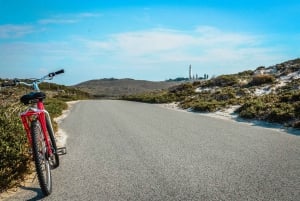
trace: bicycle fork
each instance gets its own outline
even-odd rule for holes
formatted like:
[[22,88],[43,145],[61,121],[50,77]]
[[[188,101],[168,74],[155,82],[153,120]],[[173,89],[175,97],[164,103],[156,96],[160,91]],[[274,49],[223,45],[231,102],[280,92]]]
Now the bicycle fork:
[[48,132],[46,124],[46,119],[44,118],[46,118],[50,121],[48,121],[52,130],[52,127],[49,114],[47,111],[38,109],[36,108],[29,108],[29,109],[20,115],[25,131],[26,129],[27,138],[31,147],[32,147],[32,142],[31,131],[30,126],[32,121],[37,119],[40,123],[41,128],[44,136],[45,142],[47,149],[47,154],[49,158],[53,153],[51,146]]

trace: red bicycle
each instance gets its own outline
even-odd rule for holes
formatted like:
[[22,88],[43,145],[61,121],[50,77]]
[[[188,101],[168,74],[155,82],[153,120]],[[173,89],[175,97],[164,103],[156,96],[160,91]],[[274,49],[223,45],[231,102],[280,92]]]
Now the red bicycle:
[[46,80],[52,80],[55,76],[59,74],[64,73],[64,70],[59,70],[59,71],[51,73],[39,79],[35,79],[30,82],[32,83],[23,82],[19,80],[15,79],[12,83],[3,83],[1,87],[15,86],[20,84],[32,87],[34,91],[21,97],[20,101],[24,104],[29,106],[27,110],[20,115],[25,130],[27,135],[28,141],[32,149],[32,152],[39,183],[42,191],[45,196],[51,194],[52,190],[52,184],[51,169],[57,168],[59,165],[59,157],[58,148],[57,148],[52,125],[49,113],[45,110],[44,106],[43,101],[46,97],[45,93],[41,92],[38,86],[38,84]]

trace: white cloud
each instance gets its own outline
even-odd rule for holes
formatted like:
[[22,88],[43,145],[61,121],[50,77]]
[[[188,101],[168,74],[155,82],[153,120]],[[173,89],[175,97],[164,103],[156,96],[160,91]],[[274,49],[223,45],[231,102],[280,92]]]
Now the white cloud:
[[282,48],[268,45],[268,37],[264,36],[247,33],[240,33],[224,31],[213,27],[198,27],[196,30],[186,32],[167,29],[154,29],[131,32],[121,33],[110,35],[104,40],[81,40],[85,44],[86,52],[85,50],[86,57],[104,58],[111,65],[117,65],[123,68],[128,68],[139,67],[139,69],[153,69],[153,72],[162,72],[166,73],[176,69],[183,69],[190,64],[202,69],[200,71],[212,74],[236,73],[245,70],[251,69],[261,65],[271,65],[283,61],[288,57]]
[[157,54],[168,51],[173,51],[180,48],[184,48],[196,42],[194,37],[190,35],[184,34],[180,32],[172,30],[158,29],[148,30],[144,31],[132,32],[117,34],[112,36],[112,41],[117,44],[113,45],[118,47],[119,51],[123,51],[130,55],[136,56],[140,56],[148,54]]
[[40,24],[44,24],[42,25],[49,24],[71,24],[79,22],[77,21],[79,20],[71,19],[64,19],[54,18],[51,18],[47,19],[42,19],[37,22]]
[[111,35],[105,40],[101,41],[85,40],[86,47],[98,52],[108,52],[112,53],[111,57],[115,57],[119,59],[141,61],[152,63],[154,59],[157,63],[162,62],[175,62],[173,61],[190,62],[225,63],[242,62],[245,58],[252,61],[256,58],[268,58],[275,53],[275,50],[264,45],[263,37],[255,35],[243,33],[234,33],[223,31],[213,27],[203,26],[205,27],[199,27],[193,31],[187,32],[165,29],[155,29],[115,34]]
[[81,18],[98,17],[103,15],[100,13],[90,12],[86,12],[84,13],[80,13],[76,15]]
[[43,25],[50,24],[73,24],[85,19],[88,18],[98,17],[102,15],[100,13],[86,12],[84,13],[71,14],[57,15],[53,16],[49,18],[43,19],[38,20],[38,23]]
[[114,46],[115,44],[113,42],[109,41],[101,41],[88,39],[80,37],[77,37],[75,40],[80,43],[83,44],[87,51],[88,50],[96,52],[107,51],[115,50],[116,48]]
[[35,32],[34,27],[33,26],[25,25],[14,25],[8,24],[6,25],[0,25],[0,39],[17,38],[30,34],[34,32]]

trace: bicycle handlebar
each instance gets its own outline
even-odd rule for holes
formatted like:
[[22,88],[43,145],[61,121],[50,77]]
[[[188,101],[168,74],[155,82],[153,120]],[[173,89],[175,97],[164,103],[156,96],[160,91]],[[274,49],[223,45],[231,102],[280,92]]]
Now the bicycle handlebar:
[[65,72],[64,69],[61,69],[61,70],[54,72],[50,73],[47,75],[39,79],[34,79],[32,83],[31,84],[24,82],[19,81],[21,80],[15,79],[14,78],[13,82],[5,82],[1,84],[1,87],[10,87],[15,86],[19,84],[23,84],[28,86],[32,86],[36,85],[41,82],[43,82],[43,81],[48,79],[49,80],[53,79],[53,77],[59,74],[61,74]]
[[48,74],[48,77],[52,78],[53,77],[56,75],[63,73],[64,73],[64,69],[61,69],[61,70],[51,73]]

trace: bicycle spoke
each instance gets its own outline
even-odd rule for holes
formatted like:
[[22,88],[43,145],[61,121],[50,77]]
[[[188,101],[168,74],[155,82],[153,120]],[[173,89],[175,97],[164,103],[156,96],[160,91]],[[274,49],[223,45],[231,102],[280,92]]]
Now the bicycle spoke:
[[43,132],[42,131],[39,121],[33,121],[31,127],[33,143],[33,154],[35,161],[36,169],[39,181],[42,191],[45,195],[49,195],[51,193],[52,189],[52,183],[50,165],[49,159],[47,151],[47,148]]

